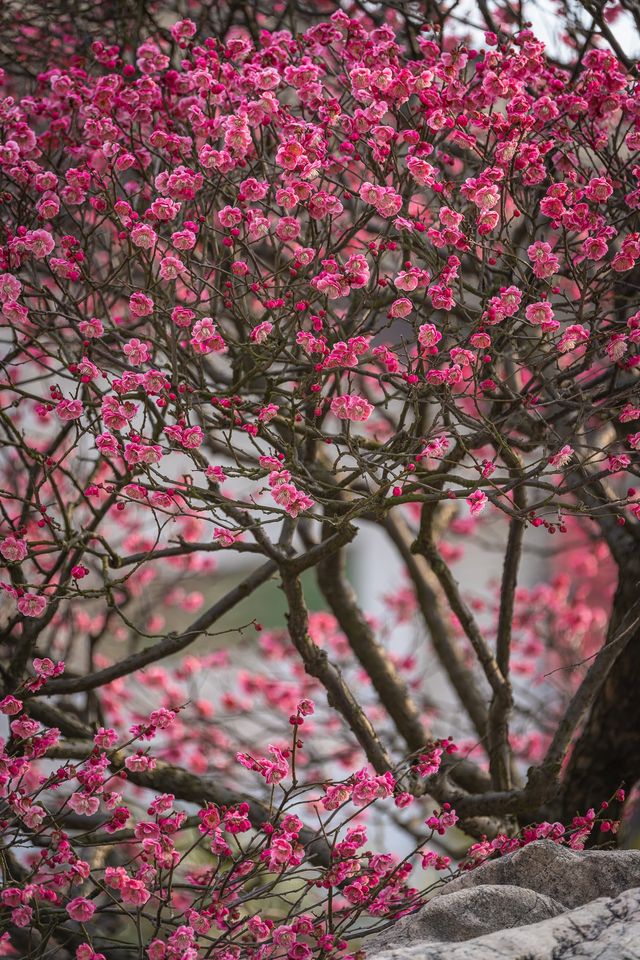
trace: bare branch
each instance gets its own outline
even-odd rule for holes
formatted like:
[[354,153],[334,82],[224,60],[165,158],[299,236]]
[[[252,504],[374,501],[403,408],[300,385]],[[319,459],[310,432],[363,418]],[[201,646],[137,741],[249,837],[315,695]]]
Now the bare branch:
[[369,761],[379,774],[392,769],[392,762],[362,708],[344,680],[340,669],[329,660],[327,653],[316,645],[309,635],[308,624],[308,615],[300,582],[298,576],[284,567],[281,570],[282,587],[288,602],[287,622],[291,639],[300,655],[307,673],[317,678],[326,689],[328,702],[340,713],[362,747]]
[[414,539],[410,530],[400,515],[394,512],[385,519],[384,526],[402,558],[414,586],[420,610],[428,630],[436,654],[452,685],[474,726],[480,740],[484,740],[487,730],[488,716],[486,706],[486,698],[479,689],[472,671],[467,668],[441,608],[440,587],[438,580],[423,556],[412,552],[411,545]]
[[188,629],[177,635],[171,634],[161,641],[118,662],[84,677],[53,679],[33,695],[37,697],[74,693],[98,688],[120,677],[128,675],[152,663],[185,649],[214,624],[219,619],[252,593],[256,589],[270,579],[278,568],[273,561],[268,561],[247,577],[196,619]]
[[353,652],[369,676],[382,704],[390,715],[397,729],[411,752],[417,751],[426,744],[428,737],[415,704],[410,696],[406,685],[400,678],[384,647],[377,641],[371,628],[358,605],[355,593],[347,579],[344,550],[318,563],[316,570],[318,582],[323,594],[347,638]]
[[452,610],[458,618],[463,629],[470,641],[484,671],[486,677],[494,693],[500,694],[505,684],[505,679],[479,628],[474,616],[462,598],[457,584],[448,566],[442,557],[433,539],[419,536],[411,547],[412,551],[425,557],[438,580],[447,597]]

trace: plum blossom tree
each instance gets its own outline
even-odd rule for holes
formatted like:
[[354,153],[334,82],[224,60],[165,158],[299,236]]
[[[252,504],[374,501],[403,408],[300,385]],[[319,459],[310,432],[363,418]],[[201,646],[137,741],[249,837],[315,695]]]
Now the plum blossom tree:
[[[78,4],[54,19],[48,4],[11,6],[2,30],[0,310],[3,345],[1,403],[2,713],[6,721],[0,761],[1,949],[6,956],[191,960],[353,958],[364,955],[366,934],[415,909],[442,878],[543,836],[577,847],[614,836],[627,794],[640,779],[640,594],[639,393],[640,111],[634,65],[609,26],[617,9],[564,8],[565,49],[561,60],[547,53],[520,9],[479,4],[478,23],[430,4],[175,4]],[[370,616],[347,574],[347,555],[367,527],[376,529],[402,564],[406,581],[385,596],[385,619]],[[479,595],[456,572],[469,539],[502,558],[494,593]],[[287,609],[281,626],[266,631],[245,605],[267,582],[280,587]],[[522,581],[523,556],[543,555],[550,575],[533,586]],[[235,583],[207,603],[205,584],[242,567]],[[394,856],[389,830],[408,838],[410,853]],[[322,595],[322,611],[309,604],[309,577]]]

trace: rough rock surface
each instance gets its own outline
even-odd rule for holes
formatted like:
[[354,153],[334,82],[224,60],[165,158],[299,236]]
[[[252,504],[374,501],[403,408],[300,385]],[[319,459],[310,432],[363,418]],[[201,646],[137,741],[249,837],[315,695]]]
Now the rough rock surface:
[[572,958],[600,960],[640,960],[640,851],[576,852],[542,840],[453,880],[419,912],[406,918],[366,944],[369,960],[568,960]]

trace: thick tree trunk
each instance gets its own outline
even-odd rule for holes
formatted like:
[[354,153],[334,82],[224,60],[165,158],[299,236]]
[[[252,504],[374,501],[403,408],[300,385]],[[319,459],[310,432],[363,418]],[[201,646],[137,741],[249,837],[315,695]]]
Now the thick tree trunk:
[[[572,816],[585,813],[590,807],[599,808],[602,802],[611,798],[622,783],[628,792],[640,779],[640,625],[636,624],[624,649],[615,662],[590,712],[565,770],[562,803],[563,822],[569,822]],[[607,643],[611,641],[640,614],[640,559],[620,569],[620,576],[608,630]],[[620,816],[622,806],[615,802],[609,810],[613,818]],[[611,834],[603,834],[609,840]]]

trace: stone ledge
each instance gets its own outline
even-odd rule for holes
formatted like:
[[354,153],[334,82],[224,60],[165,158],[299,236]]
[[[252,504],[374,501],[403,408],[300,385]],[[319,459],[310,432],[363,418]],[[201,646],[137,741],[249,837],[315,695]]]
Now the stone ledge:
[[568,960],[572,958],[597,958],[601,960],[640,960],[640,851],[573,851],[548,841],[539,841],[503,858],[491,862],[452,881],[424,907],[365,944],[369,960]]

